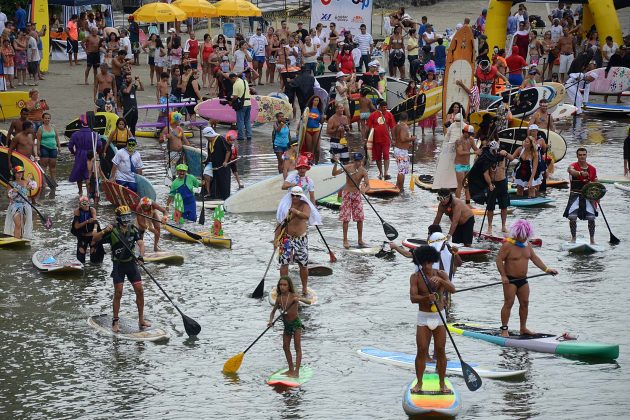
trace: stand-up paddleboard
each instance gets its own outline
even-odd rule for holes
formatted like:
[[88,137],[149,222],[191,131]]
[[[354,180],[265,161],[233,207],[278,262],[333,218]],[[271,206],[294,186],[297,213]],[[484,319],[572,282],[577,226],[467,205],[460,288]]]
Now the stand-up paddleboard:
[[344,249],[344,251],[353,254],[358,255],[373,256],[379,253],[382,249],[382,247],[378,246],[374,247],[364,247],[354,248]]
[[[284,179],[282,174],[278,174],[241,189],[226,200],[224,206],[226,212],[235,213],[270,212],[276,212],[279,202],[289,191],[281,189]],[[344,173],[332,177],[332,164],[321,164],[312,166],[306,175],[314,182],[315,188],[315,200],[323,198],[331,194],[335,193],[345,185],[346,178]],[[295,174],[294,170],[289,174]]]
[[293,116],[293,110],[291,104],[287,101],[271,96],[253,95],[252,97],[258,104],[258,115],[254,121],[260,124],[276,122],[276,114],[282,112],[284,116],[290,120]]
[[[512,153],[522,144],[527,135],[527,128],[509,128],[498,132],[501,149],[505,150]],[[565,157],[567,150],[567,144],[565,139],[557,133],[553,131],[549,131],[549,139],[547,139],[547,130],[539,130],[538,133],[539,137],[544,139],[548,146],[548,153],[553,154],[553,158],[556,163],[560,161]]]
[[108,201],[116,206],[126,205],[133,209],[137,208],[140,198],[135,192],[128,188],[108,180],[102,180],[100,184],[105,194],[105,197]]
[[443,81],[442,106],[442,116],[445,117],[448,113],[449,108],[455,101],[461,104],[468,115],[469,103],[469,98],[467,93],[455,83],[459,80],[463,82],[468,88],[472,87],[474,72],[474,64],[475,53],[473,32],[470,26],[466,25],[455,33],[448,47],[445,72]]
[[119,321],[120,331],[115,334],[112,330],[112,314],[100,314],[88,318],[88,324],[99,332],[107,335],[111,335],[117,338],[132,341],[150,341],[152,342],[168,340],[171,336],[167,331],[157,326],[152,322],[148,320],[147,321],[152,323],[151,327],[140,329],[138,325],[138,321],[137,316],[123,316],[119,315]]
[[188,173],[199,178],[202,178],[203,162],[206,158],[206,152],[202,153],[199,147],[196,147],[184,145],[183,150],[188,168]]
[[50,55],[48,52],[50,51],[50,23],[48,6],[48,0],[33,0],[31,4],[30,17],[30,22],[35,24],[34,30],[41,31],[43,26],[45,25],[47,29],[44,36],[39,37],[42,43],[42,47],[41,51],[44,52],[41,57],[40,64],[40,68],[42,72],[47,72],[49,67]]
[[[521,90],[511,91],[510,107],[513,117],[520,118],[524,118],[534,113],[539,107],[540,100],[544,98],[547,99],[550,95],[548,89],[536,86]],[[501,105],[503,99],[501,99],[491,104],[487,109],[489,111],[496,112],[497,108]]]
[[600,103],[588,102],[583,104],[584,110],[595,113],[602,113],[617,114],[630,115],[630,106],[623,104],[614,104]]
[[[495,242],[504,242],[506,238],[506,237],[494,235],[490,235],[486,233],[480,233],[476,231],[474,231],[474,237]],[[542,239],[538,238],[533,238],[528,241],[531,246],[536,247],[541,247],[542,245]]]
[[192,238],[185,233],[177,229],[175,229],[167,225],[164,225],[165,230],[177,238],[190,242],[198,242],[215,247],[231,249],[232,245],[232,240],[224,235],[220,236],[214,235],[212,231],[206,230],[196,230],[194,226],[200,226],[189,223],[182,225],[182,227],[203,237],[200,241],[198,241]]
[[[491,118],[496,118],[496,112],[485,110],[482,111],[476,112],[469,115],[469,123],[474,127],[476,132],[478,131],[483,121],[485,116],[487,115]],[[512,118],[509,122],[508,128],[528,127],[530,122],[517,118]]]
[[28,92],[24,91],[12,91],[8,92],[0,92],[0,116],[3,121],[14,118],[18,118],[20,115],[21,109],[25,107],[29,97]]
[[559,106],[564,100],[566,93],[566,89],[563,84],[555,82],[547,82],[543,83],[537,83],[536,86],[539,87],[544,87],[551,90],[552,96],[547,96],[546,98],[548,101],[548,109],[550,110],[554,107]]
[[82,274],[85,266],[73,256],[62,256],[53,249],[50,250],[41,250],[34,253],[32,257],[32,261],[35,267],[39,269],[41,272],[53,274]]
[[366,167],[371,163],[373,154],[373,144],[374,130],[375,129],[371,128],[368,133],[368,135],[366,143],[366,153],[367,151],[366,162],[367,162]]
[[392,196],[400,194],[400,190],[395,184],[383,180],[375,179],[369,179],[369,189],[364,193],[371,196],[383,197]]
[[[468,256],[479,256],[487,254],[491,251],[490,250],[463,246],[462,244],[449,244],[458,248],[458,255],[463,257]],[[427,245],[426,240],[415,238],[408,238],[402,241],[402,245],[412,250],[419,246]]]
[[433,187],[433,177],[432,175],[424,174],[415,174],[414,181],[416,186],[426,190],[431,190]]
[[[213,98],[195,105],[195,113],[206,120],[228,123],[236,123],[236,112],[232,107],[230,102],[223,98]],[[252,97],[251,102],[250,120],[255,122],[258,117],[259,108],[257,100]]]
[[510,205],[517,207],[539,207],[548,205],[555,202],[556,200],[544,197],[539,197],[529,198],[524,196],[521,198],[516,198],[515,199],[513,195],[510,199]]
[[169,251],[152,251],[148,252],[145,252],[144,259],[145,262],[158,263],[167,264],[180,265],[184,263],[185,258],[183,254],[175,252]]
[[149,180],[145,177],[139,174],[135,174],[136,183],[137,187],[137,195],[142,198],[143,197],[147,197],[154,201],[156,200],[156,193],[155,189]]
[[[305,306],[311,306],[318,303],[318,299],[317,292],[311,288],[307,286],[307,294],[306,298],[310,300],[310,304],[302,301],[299,302],[300,305]],[[268,301],[272,306],[275,305],[277,297],[277,288],[273,287],[270,292],[268,296]],[[301,285],[296,283],[295,285],[296,289],[296,293],[301,294]]]
[[617,182],[616,181],[613,185],[617,188],[621,190],[626,192],[630,192],[630,185],[628,184],[621,183]]
[[606,78],[605,68],[600,68],[593,70],[597,75],[596,79],[589,83],[589,90],[590,94],[613,95],[620,94],[624,91],[630,89],[630,68],[622,67],[611,67]]
[[20,248],[30,246],[30,240],[22,238],[17,238],[3,234],[1,234],[0,239],[0,249],[7,249]]
[[442,105],[443,87],[439,86],[424,92],[426,100],[425,101],[425,106],[423,115],[420,117],[419,121],[426,119],[438,113],[442,110]]
[[463,125],[459,122],[454,122],[448,129],[446,136],[442,143],[441,150],[438,159],[436,170],[431,188],[435,190],[443,188],[457,188],[457,181],[454,166],[454,161],[456,154],[456,141],[461,135]]
[[423,377],[421,393],[411,393],[411,389],[417,385],[417,377],[406,386],[403,396],[402,406],[406,414],[411,416],[420,415],[447,416],[456,416],[460,410],[462,405],[459,393],[453,386],[449,380],[445,378],[445,384],[451,393],[444,393],[440,392],[439,376],[435,374],[424,373]]
[[11,168],[8,167],[8,151],[7,147],[0,146],[0,175],[3,175],[0,179],[0,185],[7,187],[7,184],[1,179],[3,178],[8,181],[12,180],[9,170],[16,166],[23,166],[25,171],[24,174],[24,179],[33,181],[37,184],[35,188],[29,191],[29,196],[34,197],[39,193],[43,182],[43,176],[39,166],[29,159],[30,158],[14,150],[11,152]]
[[417,95],[407,99],[399,104],[391,110],[396,122],[399,122],[400,116],[403,112],[407,114],[408,117],[407,124],[412,124],[422,119],[425,110],[426,102],[426,96],[424,93],[420,93]]
[[[477,216],[482,216],[487,213],[485,207],[478,207],[476,208],[471,208],[472,213]],[[513,214],[514,210],[514,208],[512,207],[508,207],[507,210],[507,214]],[[437,212],[438,208],[436,205],[434,208],[433,206],[433,211]],[[499,210],[495,210],[496,213]]]
[[569,356],[587,357],[607,359],[616,359],[619,355],[619,344],[611,344],[579,341],[575,339],[567,339],[566,335],[543,334],[527,335],[520,335],[514,332],[509,332],[510,337],[501,337],[499,327],[495,328],[462,323],[450,324],[448,327],[451,332],[468,337],[479,339],[502,346],[520,348],[541,352]]
[[329,276],[333,274],[333,272],[332,268],[327,266],[314,264],[309,264],[307,268],[308,268],[308,272],[309,276],[314,276],[318,277]]
[[334,210],[339,210],[342,203],[342,197],[341,197],[336,193],[334,193],[326,197],[316,200],[317,204]]
[[616,183],[623,184],[630,183],[630,176],[616,175],[602,175],[600,178],[598,175],[598,182],[603,183],[612,184]]
[[296,135],[298,143],[297,149],[301,155],[302,149],[304,142],[310,110],[308,107],[305,107],[304,112],[303,112],[299,122]]
[[[364,359],[409,369],[415,370],[415,354],[400,352],[383,350],[371,347],[365,347],[357,350],[358,355]],[[492,379],[505,379],[523,376],[528,370],[516,370],[494,369],[470,362],[466,362],[478,373],[480,377]],[[458,360],[447,360],[446,373],[460,376],[463,374],[461,364]],[[425,372],[432,373],[436,372],[436,362],[427,362]]]
[[560,104],[552,111],[551,115],[555,122],[564,119],[571,118],[577,112],[577,108],[573,105],[569,104]]
[[[95,112],[94,123],[92,130],[102,135],[108,136],[114,128],[115,129],[117,120],[121,117],[114,113],[104,112]],[[64,133],[66,137],[70,138],[74,132],[78,131],[81,127],[81,124],[78,118],[77,118],[66,125],[65,131]]]
[[577,238],[576,242],[572,242],[568,241],[562,244],[561,249],[570,253],[581,254],[590,254],[604,251],[604,247],[600,245],[592,244],[591,245],[589,241],[582,239]]
[[286,376],[286,372],[288,371],[288,368],[284,368],[277,371],[268,377],[266,381],[268,385],[295,388],[299,387],[312,378],[313,374],[313,370],[307,366],[301,366],[300,369],[299,376],[294,378]]

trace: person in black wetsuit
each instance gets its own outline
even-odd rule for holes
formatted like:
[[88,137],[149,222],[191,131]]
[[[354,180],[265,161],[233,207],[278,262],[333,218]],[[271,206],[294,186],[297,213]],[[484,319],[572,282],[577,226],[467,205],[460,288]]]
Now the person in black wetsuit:
[[130,73],[127,73],[121,87],[121,94],[123,111],[123,115],[132,134],[135,136],[135,131],[138,118],[138,109],[136,93],[138,91],[144,91],[144,87],[138,75],[134,78]]
[[186,106],[187,113],[191,121],[195,121],[196,117],[195,111],[194,109],[198,101],[202,97],[197,79],[198,75],[197,70],[193,69],[187,64],[184,68],[184,74],[182,77],[182,85],[184,86],[182,98],[185,102],[192,102],[193,104],[189,106]]
[[77,242],[76,257],[81,263],[85,263],[88,246],[90,247],[90,262],[95,263],[101,263],[104,257],[104,252],[102,244],[92,242],[93,235],[99,228],[96,209],[90,206],[90,199],[86,196],[79,197],[79,207],[74,210],[74,216],[72,224],[71,233],[77,237]]

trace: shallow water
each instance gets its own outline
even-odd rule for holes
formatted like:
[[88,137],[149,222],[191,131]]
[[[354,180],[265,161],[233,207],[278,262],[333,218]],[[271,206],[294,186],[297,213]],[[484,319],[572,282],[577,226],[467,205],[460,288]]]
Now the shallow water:
[[[284,365],[280,325],[261,339],[246,355],[237,376],[222,375],[222,363],[245,348],[264,330],[271,309],[267,301],[247,298],[260,281],[272,249],[270,243],[274,222],[272,214],[227,215],[223,229],[234,239],[233,250],[208,248],[163,236],[162,248],[186,252],[187,262],[180,267],[147,265],[182,310],[203,326],[198,339],[187,338],[179,314],[145,275],[147,317],[169,330],[173,336],[166,344],[132,343],[97,334],[85,321],[91,315],[110,311],[112,293],[109,254],[101,267],[89,265],[83,278],[42,277],[29,262],[33,251],[47,247],[74,254],[74,238],[69,234],[70,214],[76,203],[76,187],[64,181],[55,200],[44,199],[41,207],[55,219],[55,227],[47,232],[38,224],[31,249],[0,252],[0,410],[3,418],[149,417],[180,418],[402,418],[402,390],[414,372],[359,359],[355,351],[365,345],[414,353],[416,310],[408,299],[408,278],[414,267],[400,255],[391,261],[348,254],[341,249],[341,228],[335,212],[323,208],[323,231],[339,261],[333,265],[335,276],[310,278],[310,285],[318,291],[320,304],[300,310],[306,328],[303,337],[304,362],[316,370],[312,379],[300,391],[276,392],[263,382],[267,376]],[[623,243],[611,249],[603,220],[598,219],[597,238],[607,251],[588,257],[569,255],[559,249],[569,234],[566,220],[562,218],[568,190],[550,190],[548,195],[557,200],[554,207],[516,211],[512,217],[532,218],[545,244],[537,252],[548,265],[561,271],[559,276],[531,280],[530,328],[541,332],[578,334],[584,340],[620,343],[622,353],[616,362],[589,362],[507,348],[457,336],[455,340],[465,361],[506,368],[529,369],[524,379],[509,381],[485,380],[480,391],[469,393],[461,377],[450,379],[461,392],[464,406],[461,418],[620,418],[628,413],[628,349],[627,270],[630,195],[610,186],[603,202],[610,226]],[[569,145],[568,157],[558,165],[557,175],[566,178],[565,169],[579,144],[589,148],[589,160],[604,174],[620,174],[622,169],[621,150],[627,120],[590,119],[586,122],[564,123],[559,126]],[[435,195],[417,188],[394,199],[373,199],[374,205],[384,219],[399,229],[400,237],[423,236],[434,215]],[[499,326],[502,289],[491,287],[455,296],[452,319]],[[256,140],[240,149],[239,169],[247,185],[275,173],[275,158],[271,152],[268,128],[258,128]],[[492,258],[466,263],[455,277],[455,285],[462,288],[492,282],[499,278]],[[151,169],[146,171],[162,198],[167,193],[155,140],[143,139],[140,150]],[[427,137],[418,150],[416,173],[432,173],[439,142]],[[379,221],[366,205],[366,239],[375,246],[385,239]],[[327,264],[328,254],[315,232],[310,233],[312,261]],[[133,294],[127,284],[123,298],[122,314],[136,315]],[[101,221],[112,222],[113,205],[99,207]],[[277,274],[275,263],[265,283],[267,291],[276,283]],[[67,152],[60,173],[66,178],[71,168]],[[450,342],[446,350],[451,359],[456,357]],[[586,224],[579,223],[579,234],[586,235]],[[511,325],[518,326],[514,307]],[[482,244],[497,249],[499,244]]]

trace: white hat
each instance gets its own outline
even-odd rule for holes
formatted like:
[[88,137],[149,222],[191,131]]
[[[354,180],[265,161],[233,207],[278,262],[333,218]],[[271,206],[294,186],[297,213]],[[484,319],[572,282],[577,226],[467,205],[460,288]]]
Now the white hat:
[[368,67],[379,67],[380,65],[380,63],[376,60],[371,60],[373,61],[369,62]]
[[378,73],[381,74],[385,74],[386,72],[387,71],[383,68],[379,68],[379,69]]
[[290,191],[291,195],[298,196],[302,196],[303,194],[303,189],[299,186],[295,186],[290,189]]
[[463,26],[463,25],[464,24],[458,23],[455,28],[457,30],[461,29]]
[[446,240],[447,237],[441,232],[435,232],[431,234],[429,238],[429,242],[441,242],[445,240]]
[[537,130],[539,129],[538,125],[534,124],[531,124],[530,126],[529,124],[528,131],[531,130]]
[[341,71],[340,71],[336,74],[336,78],[346,77],[345,76],[347,75]]
[[211,126],[207,126],[209,127],[204,128],[202,132],[202,136],[207,138],[211,138],[219,136]]
[[170,28],[168,31],[168,33],[176,33],[176,30],[174,28]]

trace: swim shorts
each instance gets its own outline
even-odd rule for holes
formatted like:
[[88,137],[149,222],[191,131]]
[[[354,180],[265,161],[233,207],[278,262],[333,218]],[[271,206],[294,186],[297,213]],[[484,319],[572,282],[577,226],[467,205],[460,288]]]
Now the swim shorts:
[[342,222],[348,222],[352,221],[357,222],[363,221],[365,219],[363,207],[361,194],[357,191],[350,192],[343,190],[342,193],[342,203],[340,207],[340,215],[339,217]]
[[125,277],[133,284],[137,283],[142,281],[141,276],[136,263],[133,261],[128,262],[113,262],[113,269],[111,275],[113,279],[114,284],[119,284],[124,283]]
[[204,168],[203,175],[205,175],[211,177],[211,178],[214,177],[214,173],[212,164],[211,162],[207,164],[206,165]]
[[282,265],[287,265],[291,262],[296,262],[301,266],[308,266],[308,236],[305,234],[304,236],[298,237],[285,236],[282,240],[279,251],[279,263]]
[[488,193],[488,197],[494,196],[494,200],[489,199],[487,205],[487,211],[494,211],[498,202],[499,209],[506,209],[510,204],[507,179],[496,182],[494,191]]
[[361,112],[360,115],[360,119],[363,120],[367,120],[371,114],[370,112]]
[[[430,312],[418,311],[417,326],[425,326],[432,330],[436,329],[439,326],[443,325],[440,316],[437,312]],[[442,316],[446,319],[446,314],[444,310],[441,311]]]
[[394,148],[394,156],[396,160],[398,168],[398,173],[404,175],[409,174],[410,170],[409,155],[408,151],[404,149]]
[[470,165],[455,164],[455,172],[466,172],[470,171],[471,167]]
[[389,160],[390,157],[389,152],[390,146],[389,142],[374,142],[372,146],[372,161]]
[[349,162],[350,158],[349,152],[347,144],[343,145],[340,143],[340,139],[330,137],[330,151],[331,155],[338,155],[339,159],[343,164]]
[[291,336],[293,336],[296,331],[304,329],[300,318],[299,317],[294,320],[290,321],[286,321],[283,317],[284,328],[284,332],[283,330],[284,335]]
[[460,243],[469,246],[471,245],[473,240],[474,221],[474,216],[470,216],[470,217],[463,225],[458,225],[454,232],[452,237],[453,243]]

